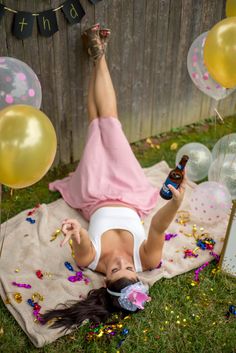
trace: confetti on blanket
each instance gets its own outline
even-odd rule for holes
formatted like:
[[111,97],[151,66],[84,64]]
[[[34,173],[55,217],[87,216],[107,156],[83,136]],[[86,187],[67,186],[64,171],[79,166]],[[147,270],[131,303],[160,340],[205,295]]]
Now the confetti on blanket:
[[[2,237],[5,232],[5,239],[0,260],[0,294],[6,306],[21,327],[36,347],[41,347],[55,340],[63,335],[59,330],[51,329],[39,323],[37,317],[37,312],[43,312],[69,300],[80,300],[92,289],[102,287],[104,276],[87,269],[81,271],[76,265],[72,257],[70,245],[61,248],[59,244],[63,236],[58,231],[64,218],[77,218],[86,229],[89,225],[78,212],[67,205],[62,198],[49,204],[43,204],[33,210],[26,210],[2,224]],[[185,212],[184,222],[173,221],[168,230],[166,236],[161,264],[155,270],[143,272],[139,274],[140,279],[151,286],[161,278],[171,278],[196,268],[214,259],[209,249],[198,249],[197,256],[185,256],[187,249],[193,250],[197,247],[194,235],[202,227],[215,242],[213,251],[217,254],[221,253],[227,225],[227,219],[211,226],[206,226],[195,219],[186,219],[187,212]],[[145,173],[152,184],[158,188],[160,188],[170,170],[166,162],[162,161],[148,168],[144,168]],[[190,211],[190,194],[197,185],[189,180],[181,210]],[[156,208],[152,212],[144,221],[144,226],[147,232],[153,215],[166,201],[159,198]],[[32,300],[39,304],[35,311],[32,306]],[[75,281],[70,281],[67,277],[75,277]],[[68,264],[72,265],[72,271]],[[31,221],[26,219],[31,217]]]

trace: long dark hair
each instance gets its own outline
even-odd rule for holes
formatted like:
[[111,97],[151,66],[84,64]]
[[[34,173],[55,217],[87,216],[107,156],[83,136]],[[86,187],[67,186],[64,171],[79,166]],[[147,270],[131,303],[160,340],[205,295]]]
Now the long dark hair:
[[[62,331],[74,328],[80,326],[84,320],[88,319],[90,323],[97,323],[106,322],[109,317],[115,312],[124,312],[122,313],[127,314],[126,310],[120,307],[120,305],[118,301],[118,297],[112,295],[108,293],[106,288],[104,287],[98,289],[94,289],[89,292],[87,298],[83,300],[79,301],[70,301],[65,304],[58,304],[63,306],[63,308],[59,309],[50,310],[41,315],[43,322],[46,323],[52,320],[53,323],[50,326],[50,328],[62,328]],[[106,282],[107,287],[112,291],[116,292],[120,292],[122,288],[135,283],[139,281],[138,278],[132,280],[125,277],[113,282],[109,281]]]

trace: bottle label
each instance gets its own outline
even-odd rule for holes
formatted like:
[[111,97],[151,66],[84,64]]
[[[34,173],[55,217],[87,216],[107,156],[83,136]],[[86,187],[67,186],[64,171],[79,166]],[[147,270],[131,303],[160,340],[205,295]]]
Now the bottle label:
[[164,184],[163,185],[162,189],[164,193],[168,196],[172,196],[172,193],[167,185],[171,185],[177,189],[179,186],[179,185],[175,183],[168,178],[167,178]]

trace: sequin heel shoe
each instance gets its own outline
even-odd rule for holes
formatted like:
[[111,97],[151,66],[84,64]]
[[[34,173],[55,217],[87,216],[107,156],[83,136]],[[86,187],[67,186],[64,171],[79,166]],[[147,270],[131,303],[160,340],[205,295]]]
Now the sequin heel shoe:
[[83,42],[85,50],[86,50],[91,57],[94,62],[95,62],[101,58],[105,51],[104,48],[104,44],[100,36],[99,32],[100,28],[100,24],[98,23],[83,32],[82,37]]

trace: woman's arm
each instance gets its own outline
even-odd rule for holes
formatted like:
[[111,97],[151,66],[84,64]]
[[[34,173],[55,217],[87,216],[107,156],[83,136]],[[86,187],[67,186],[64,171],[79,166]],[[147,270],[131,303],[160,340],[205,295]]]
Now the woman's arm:
[[65,235],[65,239],[62,241],[61,246],[65,245],[72,237],[72,247],[74,252],[75,260],[79,266],[85,267],[89,265],[93,260],[95,255],[95,251],[91,241],[88,233],[86,229],[82,228],[80,224],[77,220],[73,219],[67,219],[62,224],[62,231]]
[[173,198],[169,201],[160,209],[156,213],[153,217],[150,226],[147,240],[144,242],[143,251],[143,262],[147,267],[154,268],[159,264],[162,256],[162,252],[164,244],[165,238],[165,232],[175,217],[178,210],[182,202],[184,196],[186,184],[186,176],[184,179],[179,189],[177,191],[173,186],[169,185],[169,187],[173,194]]

